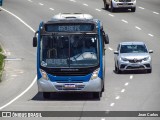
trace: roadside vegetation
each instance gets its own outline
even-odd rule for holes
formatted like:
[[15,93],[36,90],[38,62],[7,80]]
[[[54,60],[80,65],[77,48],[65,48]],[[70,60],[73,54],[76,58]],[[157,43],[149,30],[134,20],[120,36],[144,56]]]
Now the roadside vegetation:
[[1,47],[0,48],[0,81],[1,83],[2,71],[3,73],[4,64],[5,54],[4,56],[3,51]]

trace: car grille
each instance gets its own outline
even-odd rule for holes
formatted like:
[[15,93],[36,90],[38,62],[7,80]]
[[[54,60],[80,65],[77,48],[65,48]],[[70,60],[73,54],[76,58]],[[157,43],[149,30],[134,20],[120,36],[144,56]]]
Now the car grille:
[[125,69],[144,69],[144,66],[129,66]]
[[134,60],[129,60],[130,63],[137,63],[142,62],[142,60],[138,60],[132,59]]
[[64,88],[64,86],[62,85],[57,85],[55,86],[57,90],[81,90],[86,86],[84,85],[76,85],[76,87],[74,88]]

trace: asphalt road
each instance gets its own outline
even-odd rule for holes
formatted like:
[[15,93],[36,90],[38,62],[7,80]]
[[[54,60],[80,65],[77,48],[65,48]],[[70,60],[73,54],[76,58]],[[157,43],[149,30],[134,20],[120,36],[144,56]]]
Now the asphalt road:
[[[102,0],[52,0],[54,1],[46,0],[5,0],[0,12],[0,42],[6,52],[7,58],[2,83],[0,83],[0,110],[3,111],[160,111],[160,79],[160,64],[159,60],[160,40],[160,33],[159,35],[160,27],[160,0],[137,0],[137,11],[134,13],[127,11],[123,11],[112,13],[104,9]],[[69,13],[67,12],[76,13],[88,13],[101,20],[105,30],[109,34],[110,44],[106,46],[106,74],[105,91],[102,96],[101,100],[92,99],[92,95],[88,94],[53,94],[49,100],[44,100],[41,93],[38,93],[36,81],[31,87],[36,75],[36,49],[32,47],[32,38],[34,34],[33,30],[37,29],[40,22],[49,20],[54,14],[61,13]],[[149,49],[151,49],[155,52],[152,54],[153,72],[150,74],[146,74],[142,72],[131,72],[119,75],[114,72],[114,50],[116,50],[117,44],[123,41],[142,41],[146,43]],[[62,118],[47,118],[54,120],[131,120],[159,120],[160,118],[152,117],[141,117],[123,118],[116,117],[112,118],[108,117],[82,117]],[[14,16],[13,16],[4,10],[8,10],[17,16],[31,27],[34,29],[30,29]],[[7,120],[9,118],[0,118],[1,119]],[[21,94],[24,90],[25,94]],[[18,118],[11,118],[16,120]],[[45,117],[40,119],[46,119]]]

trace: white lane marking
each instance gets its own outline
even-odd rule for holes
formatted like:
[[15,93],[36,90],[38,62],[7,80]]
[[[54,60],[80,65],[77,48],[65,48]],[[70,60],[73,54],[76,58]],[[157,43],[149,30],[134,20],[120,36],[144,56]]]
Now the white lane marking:
[[108,14],[109,16],[114,17],[114,15],[110,14]]
[[95,10],[99,11],[100,13],[101,10],[96,8]]
[[135,29],[142,30],[140,27],[136,26],[134,27],[137,28]]
[[112,51],[113,51],[113,49],[109,47],[107,48]]
[[101,118],[101,120],[105,120],[105,118]]
[[143,10],[146,8],[140,7],[139,8]]
[[53,11],[55,9],[52,8],[48,8]]
[[133,79],[133,75],[130,75],[130,79]]
[[120,99],[120,96],[118,96],[115,98],[116,100]]
[[9,56],[11,55],[11,52],[6,52],[6,55]]
[[39,5],[43,6],[44,4],[43,3],[39,3]]
[[24,59],[20,58],[7,58],[3,60],[7,61],[22,61]]
[[77,2],[74,0],[69,0],[72,2]]
[[[37,77],[35,77],[31,84],[20,94],[16,97],[4,105],[0,107],[0,111],[1,110],[11,104],[25,94],[35,83],[37,79]],[[1,9],[6,12],[15,17],[16,18],[27,27],[33,32],[35,32],[35,30],[21,19],[17,16],[9,11],[1,7],[0,8]]]
[[125,86],[128,86],[129,85],[128,81],[126,84],[125,82]]
[[34,2],[32,0],[28,0],[30,2]]
[[155,36],[149,33],[148,35],[152,37],[153,37]]
[[87,6],[89,5],[84,3],[84,4],[82,5]]
[[27,27],[33,32],[35,33],[35,30],[30,26],[26,23],[20,18],[14,14],[7,10],[1,7],[0,6],[1,9],[8,13],[16,18]]
[[25,72],[21,71],[18,73],[22,73],[21,74]]
[[123,19],[121,21],[125,23],[127,23],[129,22]]
[[125,89],[122,89],[121,91],[122,93],[125,92]]
[[37,77],[35,77],[35,78],[29,86],[20,94],[9,102],[1,107],[0,106],[0,110],[1,110],[11,104],[22,96],[33,86],[37,79]]
[[159,13],[154,11],[153,12],[153,13],[159,15]]
[[112,108],[115,104],[116,103],[111,103],[110,105]]
[[10,75],[13,77],[17,77],[19,75]]

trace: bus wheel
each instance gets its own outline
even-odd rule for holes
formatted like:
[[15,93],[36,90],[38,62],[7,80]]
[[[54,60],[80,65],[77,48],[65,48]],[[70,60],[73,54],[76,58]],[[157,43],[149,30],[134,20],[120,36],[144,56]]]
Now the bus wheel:
[[102,92],[94,92],[93,95],[93,97],[99,100],[100,100],[100,98],[102,94]]
[[47,99],[50,98],[50,94],[52,93],[49,92],[43,92],[43,98]]

